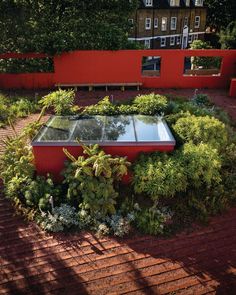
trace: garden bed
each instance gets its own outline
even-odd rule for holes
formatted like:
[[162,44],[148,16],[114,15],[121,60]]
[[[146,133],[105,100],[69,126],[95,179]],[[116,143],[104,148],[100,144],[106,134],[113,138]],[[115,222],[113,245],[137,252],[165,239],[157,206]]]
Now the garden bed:
[[[41,103],[44,108],[53,108],[56,115],[111,116],[135,116],[142,115],[149,116],[158,115],[164,117],[171,129],[177,142],[176,150],[169,153],[157,152],[141,154],[131,165],[126,158],[108,154],[97,144],[90,146],[82,145],[84,155],[74,156],[68,149],[64,149],[64,154],[67,159],[63,172],[63,181],[59,184],[55,184],[53,177],[49,175],[43,177],[36,174],[33,153],[27,142],[37,133],[41,122],[36,122],[27,127],[21,135],[13,139],[6,141],[6,149],[1,161],[1,176],[4,182],[5,195],[13,201],[29,219],[35,219],[45,230],[53,231],[90,229],[100,234],[110,234],[120,236],[127,234],[131,228],[135,228],[142,232],[153,234],[166,234],[197,220],[206,221],[210,215],[218,213],[232,205],[236,198],[235,193],[236,159],[235,132],[227,115],[219,109],[212,106],[207,97],[203,95],[199,95],[188,101],[184,100],[169,100],[164,96],[152,94],[139,96],[127,104],[112,104],[107,96],[97,104],[82,109],[73,105],[74,95],[73,91],[64,91],[60,90],[42,98]],[[120,180],[128,171],[132,171],[133,177],[132,184],[128,186],[121,185]]]

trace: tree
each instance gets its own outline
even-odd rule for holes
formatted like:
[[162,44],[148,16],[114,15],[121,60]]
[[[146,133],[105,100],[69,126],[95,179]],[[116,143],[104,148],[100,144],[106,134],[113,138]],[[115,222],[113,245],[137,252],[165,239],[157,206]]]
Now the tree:
[[231,22],[235,20],[236,10],[236,1],[234,0],[205,0],[205,3],[208,9],[207,14],[207,25],[213,29],[217,31],[224,28]]
[[221,48],[224,49],[236,49],[236,21],[235,21],[233,22],[232,22],[227,26],[225,30],[221,30],[220,34],[220,38]]
[[114,50],[128,47],[128,34],[130,27],[128,20],[129,17],[136,8],[138,4],[138,0],[88,0],[49,0],[51,1],[43,0],[2,0],[0,4],[0,30],[2,33],[0,37],[0,52],[12,51],[19,52],[42,52],[52,54],[78,49],[109,49]]

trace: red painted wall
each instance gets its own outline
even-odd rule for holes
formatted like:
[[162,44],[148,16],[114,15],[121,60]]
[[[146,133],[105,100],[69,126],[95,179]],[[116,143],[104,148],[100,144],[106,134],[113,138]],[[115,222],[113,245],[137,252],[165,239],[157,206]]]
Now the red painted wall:
[[[230,83],[230,78],[236,76],[236,50],[124,50],[120,51],[76,51],[69,53],[65,53],[54,58],[55,74],[55,80],[56,84],[71,83],[97,83],[108,82],[112,83],[125,82],[143,82],[143,87],[152,88],[222,88],[229,87]],[[222,57],[221,76],[184,76],[184,58],[187,56],[218,56]],[[161,56],[161,71],[159,77],[142,77],[141,72],[142,56]]]
[[[36,170],[39,175],[45,175],[49,173],[54,176],[55,180],[59,181],[63,178],[61,176],[61,172],[64,167],[64,163],[67,158],[64,153],[62,146],[33,146],[33,150]],[[132,162],[136,159],[141,152],[166,151],[172,151],[175,146],[167,145],[165,146],[131,146],[133,147],[127,146],[109,146],[101,147],[105,152],[114,156],[118,155],[119,156],[127,156],[127,159]],[[72,155],[76,157],[83,154],[82,146],[64,146]]]
[[[143,87],[150,88],[228,88],[230,85],[230,79],[236,76],[236,50],[123,50],[119,51],[75,51],[56,56],[54,58],[54,65],[55,73],[34,74],[0,74],[0,88],[24,88],[28,89],[53,87],[56,84],[108,83],[137,82],[143,83]],[[187,56],[222,56],[221,76],[183,76],[184,64],[184,58]],[[142,56],[161,56],[161,71],[159,77],[142,77],[141,72]],[[1,54],[0,58],[30,58],[45,57],[45,55],[37,54]]]
[[236,79],[232,79],[231,82],[230,86],[230,90],[229,95],[232,97],[236,97]]

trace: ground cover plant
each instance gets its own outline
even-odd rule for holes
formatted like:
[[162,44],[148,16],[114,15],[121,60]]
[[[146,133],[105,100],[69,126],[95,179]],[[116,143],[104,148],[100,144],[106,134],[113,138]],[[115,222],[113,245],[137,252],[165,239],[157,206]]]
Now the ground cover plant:
[[30,114],[38,112],[40,109],[40,107],[36,99],[30,99],[26,97],[22,97],[8,96],[1,93],[0,94],[0,128],[5,126],[9,124],[9,120],[12,122],[19,118],[27,117]]
[[[0,169],[6,197],[13,201],[17,210],[29,218],[35,220],[45,230],[53,232],[88,229],[94,231],[99,235],[109,234],[121,237],[129,233],[131,229],[154,235],[167,234],[187,226],[196,221],[206,222],[211,214],[216,214],[226,209],[236,201],[236,139],[235,132],[230,119],[226,113],[212,105],[206,95],[199,94],[188,100],[179,98],[170,98],[152,93],[138,96],[127,103],[113,103],[106,97],[94,105],[83,108],[74,108],[74,91],[59,90],[42,98],[40,103],[43,107],[39,120],[28,126],[24,129],[23,133],[5,141],[5,152],[1,158]],[[33,162],[33,154],[28,142],[37,131],[40,126],[40,119],[47,108],[53,110],[55,114],[96,115],[147,114],[160,116],[165,118],[177,141],[176,150],[170,153],[157,152],[141,154],[139,158],[131,165],[125,157],[116,157],[106,154],[98,145],[90,146],[83,146],[84,154],[75,158],[65,149],[67,160],[62,174],[64,178],[62,183],[55,183],[52,176],[37,176]],[[128,186],[122,183],[122,178],[128,171],[132,174],[132,181]]]

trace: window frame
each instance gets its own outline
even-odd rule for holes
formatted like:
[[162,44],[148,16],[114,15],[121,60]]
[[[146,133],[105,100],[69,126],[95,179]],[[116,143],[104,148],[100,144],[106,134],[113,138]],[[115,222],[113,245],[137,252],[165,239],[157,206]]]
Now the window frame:
[[[146,18],[145,21],[145,30],[151,30],[152,23],[152,19],[150,18]],[[149,23],[149,25],[149,26],[146,25]],[[148,19],[149,21],[148,23]]]
[[153,0],[145,0],[145,6],[148,7],[152,7],[153,5]]
[[[168,18],[166,17],[162,17],[161,22],[161,31],[167,31]],[[165,27],[163,30],[163,20],[167,21],[165,23]]]
[[[180,45],[181,43],[181,35],[177,35],[179,36],[176,36],[176,45]],[[178,40],[179,40],[179,41],[178,42]]]
[[[176,30],[177,28],[177,17],[171,17],[170,28],[170,30]],[[175,20],[174,25],[176,26],[172,27],[173,24],[172,21]]]
[[146,49],[150,49],[151,47],[151,39],[145,39],[144,41],[144,45]]
[[200,24],[201,18],[200,16],[195,16],[194,27],[195,28],[200,28]]
[[154,28],[158,28],[158,17],[155,17],[154,20]]
[[188,39],[188,43],[192,43],[193,41],[193,35],[190,35],[189,33]]
[[[166,47],[166,39],[168,38],[164,37],[160,37],[160,47]],[[162,39],[163,40],[165,41],[163,45],[162,43]]]
[[[176,40],[175,36],[171,36],[170,39],[170,46],[175,46]],[[174,40],[174,42],[171,41]]]

